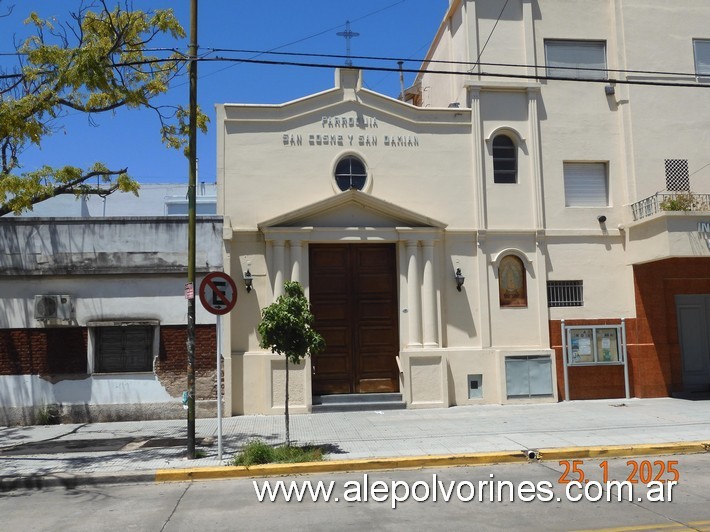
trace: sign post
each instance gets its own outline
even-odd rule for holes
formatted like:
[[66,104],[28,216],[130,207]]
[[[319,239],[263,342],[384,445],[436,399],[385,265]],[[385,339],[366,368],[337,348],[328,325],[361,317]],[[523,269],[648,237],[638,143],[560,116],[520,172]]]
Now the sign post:
[[218,428],[218,461],[222,460],[222,375],[221,354],[222,334],[221,319],[222,315],[229,313],[235,306],[237,299],[237,293],[236,286],[233,280],[228,274],[221,272],[214,272],[207,275],[200,284],[199,291],[199,297],[205,309],[209,312],[216,315],[216,346],[217,368],[217,406]]

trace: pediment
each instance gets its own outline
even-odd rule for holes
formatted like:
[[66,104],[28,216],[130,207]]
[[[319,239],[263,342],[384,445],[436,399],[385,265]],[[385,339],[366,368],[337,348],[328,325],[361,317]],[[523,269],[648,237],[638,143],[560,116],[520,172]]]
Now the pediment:
[[357,190],[350,190],[262,222],[258,225],[261,230],[278,227],[286,228],[323,227],[335,228],[340,227],[361,227],[384,228],[407,227],[422,227],[442,229],[446,227],[444,223]]

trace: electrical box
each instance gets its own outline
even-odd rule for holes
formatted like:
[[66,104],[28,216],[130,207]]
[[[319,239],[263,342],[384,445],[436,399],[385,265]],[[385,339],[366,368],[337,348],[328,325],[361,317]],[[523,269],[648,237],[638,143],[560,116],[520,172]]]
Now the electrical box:
[[483,397],[482,382],[482,374],[475,374],[473,375],[468,375],[468,395],[469,399],[479,399]]

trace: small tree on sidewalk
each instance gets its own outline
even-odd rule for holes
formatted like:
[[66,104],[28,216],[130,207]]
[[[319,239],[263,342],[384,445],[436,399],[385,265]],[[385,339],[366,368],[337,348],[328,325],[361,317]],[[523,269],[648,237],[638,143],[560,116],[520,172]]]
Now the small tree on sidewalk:
[[289,412],[289,362],[300,364],[301,360],[310,354],[321,352],[325,347],[325,340],[311,327],[314,319],[309,303],[304,294],[303,289],[298,282],[285,282],[284,287],[285,294],[281,296],[273,303],[262,311],[262,320],[258,327],[261,348],[270,348],[273,353],[286,355],[285,408],[286,445],[290,447]]

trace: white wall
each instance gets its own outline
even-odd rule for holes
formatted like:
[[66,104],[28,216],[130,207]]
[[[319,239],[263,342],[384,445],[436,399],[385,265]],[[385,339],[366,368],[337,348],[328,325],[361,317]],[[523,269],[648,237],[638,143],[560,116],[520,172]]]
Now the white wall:
[[179,398],[171,397],[153,374],[132,374],[123,376],[112,375],[100,376],[89,376],[85,378],[63,380],[53,383],[36,375],[0,376],[0,404],[5,408],[40,406],[55,404],[69,405],[78,404],[93,405],[171,403],[181,402]]
[[[90,321],[121,319],[146,319],[159,320],[162,325],[186,325],[187,302],[184,296],[185,277],[172,275],[168,276],[104,276],[56,277],[37,279],[7,279],[0,277],[0,303],[4,311],[0,314],[0,328],[29,328],[42,326],[34,317],[34,295],[71,295],[74,305],[74,318],[71,325],[84,326]],[[196,307],[196,323],[201,324],[215,324],[214,316],[206,312],[198,300]]]

